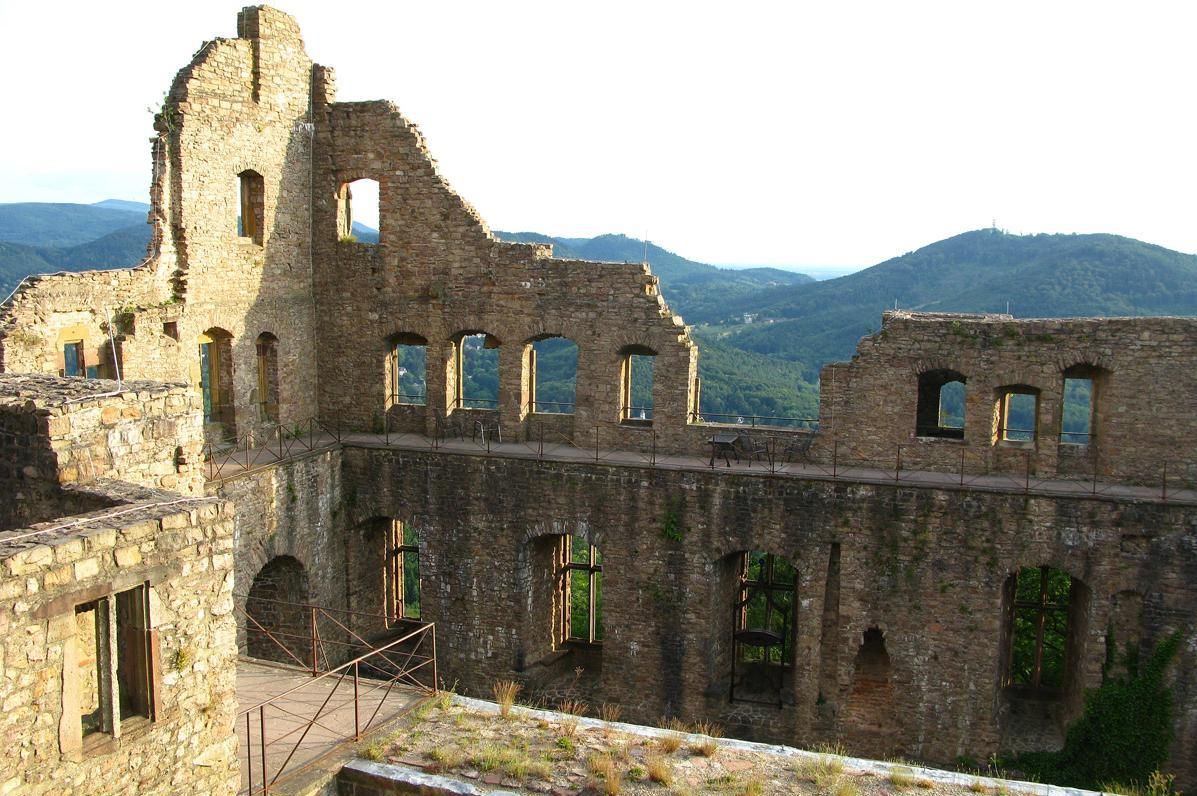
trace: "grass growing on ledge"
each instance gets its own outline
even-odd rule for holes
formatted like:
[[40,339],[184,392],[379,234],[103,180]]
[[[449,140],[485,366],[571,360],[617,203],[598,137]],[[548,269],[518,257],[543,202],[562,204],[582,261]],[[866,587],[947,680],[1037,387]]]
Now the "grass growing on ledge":
[[[720,728],[712,724],[687,725],[677,720],[661,722],[669,726],[658,736],[632,734],[610,726],[586,726],[578,716],[566,713],[534,715],[508,708],[508,716],[479,712],[447,700],[430,700],[431,709],[408,714],[406,726],[384,742],[372,742],[362,753],[374,760],[389,761],[477,784],[485,789],[504,789],[534,796],[584,791],[605,796],[896,796],[900,792],[933,796],[972,796],[978,792],[967,777],[958,785],[945,785],[917,776],[911,768],[898,769],[895,776],[845,770],[844,761],[827,746],[819,754],[795,757],[719,743]],[[1146,790],[1132,796],[1172,796]],[[1005,790],[989,787],[983,791],[998,796]]]

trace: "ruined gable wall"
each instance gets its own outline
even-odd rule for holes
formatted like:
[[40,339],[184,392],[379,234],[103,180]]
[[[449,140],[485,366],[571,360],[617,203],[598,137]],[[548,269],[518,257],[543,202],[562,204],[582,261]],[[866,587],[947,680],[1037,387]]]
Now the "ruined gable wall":
[[[1185,633],[1185,650],[1172,666],[1177,710],[1173,768],[1192,782],[1192,750],[1197,742],[1197,683],[1193,681],[1197,562],[1193,507],[814,481],[716,472],[682,472],[404,451],[346,448],[342,489],[355,494],[345,528],[350,537],[369,517],[395,516],[421,529],[422,616],[437,623],[441,676],[483,696],[498,677],[533,678],[551,608],[537,597],[531,540],[558,533],[580,534],[597,544],[604,558],[602,675],[588,702],[618,701],[632,720],[653,722],[666,713],[720,720],[733,734],[797,744],[842,740],[851,751],[950,762],[964,753],[982,760],[1002,745],[1010,707],[1000,685],[1003,648],[1002,588],[1008,576],[1024,566],[1051,565],[1081,579],[1091,592],[1082,623],[1083,657],[1059,711],[1075,718],[1082,689],[1100,684],[1107,632],[1120,599],[1133,594],[1143,607],[1124,626],[1148,647],[1176,629]],[[728,556],[744,550],[767,550],[794,562],[799,571],[796,670],[782,707],[727,703],[727,653],[732,601],[721,574]],[[858,670],[866,630],[880,630],[889,662],[882,678]],[[664,523],[673,515],[682,541],[666,539]]]
[[[314,415],[315,403],[309,240],[311,163],[309,121],[311,65],[293,19],[275,10],[259,6],[242,11],[238,23],[240,39],[209,41],[177,77],[156,123],[159,134],[153,145],[155,171],[152,191],[155,256],[139,269],[65,275],[42,279],[22,290],[0,315],[0,358],[7,372],[59,372],[63,329],[83,326],[88,349],[100,350],[107,344],[108,310],[115,322],[125,377],[199,383],[197,340],[208,329],[219,328],[233,334],[234,388],[238,429],[249,430],[261,425],[256,394],[256,339],[264,331],[279,337],[280,420],[286,422]],[[238,175],[249,168],[264,177],[260,244],[237,235]]]
[[[180,507],[167,505],[179,496],[160,492],[144,505],[100,512],[68,531],[42,534],[20,542],[11,541],[13,534],[0,534],[0,634],[5,640],[0,667],[0,733],[6,740],[5,754],[0,755],[0,789],[41,794],[121,794],[234,793],[240,785],[233,720],[236,707],[234,625],[231,611],[233,530],[230,508],[215,500]],[[104,733],[81,746],[76,676],[82,677],[94,652],[78,634],[74,607],[149,582],[150,615],[161,664],[157,693],[161,708],[153,723],[125,721],[116,736]]]
[[[886,312],[881,331],[862,340],[851,363],[828,365],[822,375],[820,458],[830,460],[833,440],[843,461],[856,457],[893,468],[900,445],[903,467],[958,470],[962,453],[966,472],[1000,471],[1024,476],[1029,462],[1031,476],[1076,475],[1129,480],[1159,487],[1165,461],[1174,488],[1192,477],[1197,461],[1178,441],[1197,435],[1197,421],[1186,397],[1197,393],[1197,321],[1183,318],[1060,319],[1014,320],[1005,316],[979,317]],[[919,372],[940,368],[956,370],[967,376],[964,441],[915,437]],[[1064,369],[1079,364],[1096,365],[1105,371],[1096,389],[1094,440],[1087,446],[1058,445],[1063,402]],[[995,440],[995,413],[1000,387],[1021,384],[1039,389],[1038,435],[1034,443],[1005,443]]]
[[[601,424],[601,443],[626,448],[649,447],[652,433],[619,424],[619,349],[629,345],[647,346],[658,352],[654,367],[655,428],[663,446],[679,441],[686,422],[698,354],[679,319],[671,314],[658,293],[656,280],[637,264],[599,264],[549,259],[547,247],[502,243],[494,240],[476,212],[457,195],[438,174],[420,133],[389,103],[334,103],[324,108],[317,130],[316,290],[320,307],[321,413],[360,424],[377,423],[385,407],[384,362],[387,338],[398,332],[416,333],[429,341],[427,378],[430,405],[445,409],[453,402],[452,337],[459,332],[487,332],[500,339],[500,405],[505,437],[518,438],[527,433],[527,377],[525,344],[538,336],[565,335],[579,345],[577,411],[563,430],[567,437],[594,443],[594,424]],[[380,182],[380,245],[371,246],[338,240],[336,193],[341,183],[368,177]],[[432,429],[431,411],[423,416],[424,428]]]

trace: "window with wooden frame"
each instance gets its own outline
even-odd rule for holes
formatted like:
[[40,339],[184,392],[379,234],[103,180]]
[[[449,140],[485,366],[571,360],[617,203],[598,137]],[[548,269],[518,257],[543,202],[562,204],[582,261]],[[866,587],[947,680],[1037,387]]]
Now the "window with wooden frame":
[[81,377],[86,375],[86,367],[83,340],[64,342],[63,349],[63,368],[62,375],[69,377]]
[[392,519],[386,547],[384,575],[384,609],[388,624],[402,620],[418,620],[421,616],[421,592],[418,535],[413,527],[397,519]]
[[1066,675],[1066,647],[1068,642],[1070,606],[1073,590],[1073,579],[1065,572],[1045,566],[1024,568],[1011,577],[1012,583],[1007,584],[1008,594],[1009,650],[1004,685],[1057,692],[1064,687]]
[[782,557],[769,553],[753,551],[741,554],[738,600],[736,604],[736,622],[737,640],[744,638],[746,633],[759,634],[758,641],[768,641],[761,644],[737,644],[737,656],[740,661],[758,661],[786,667],[790,665],[791,641],[796,574],[792,565]]
[[560,637],[570,642],[597,644],[603,640],[603,629],[602,556],[598,549],[584,538],[573,536],[562,536],[559,551],[560,558],[559,603],[561,607],[560,626]]
[[256,340],[257,368],[257,398],[260,420],[277,423],[279,418],[278,339],[272,333],[264,332]]
[[246,238],[259,245],[263,244],[264,210],[264,178],[254,170],[245,170],[238,175],[238,210],[237,233],[239,237]]
[[64,674],[63,707],[65,723],[77,722],[78,735],[67,731],[62,734],[64,752],[95,750],[103,745],[105,738],[112,739],[131,729],[136,722],[152,722],[158,717],[161,673],[158,635],[151,622],[148,583],[133,588],[76,605],[74,611],[73,653],[63,657],[68,669]]

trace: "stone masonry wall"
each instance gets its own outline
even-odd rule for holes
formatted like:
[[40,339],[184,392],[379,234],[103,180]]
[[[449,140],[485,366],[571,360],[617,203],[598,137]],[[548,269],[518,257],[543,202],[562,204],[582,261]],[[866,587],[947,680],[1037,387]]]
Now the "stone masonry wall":
[[[0,756],[0,791],[33,794],[121,794],[234,793],[239,783],[233,722],[236,703],[234,633],[232,615],[232,509],[216,499],[186,498],[162,491],[145,494],[143,502],[71,518],[69,529],[55,523],[0,535],[0,636],[5,639],[0,667],[0,735],[7,740]],[[150,631],[156,645],[155,708],[153,721],[129,717],[108,731],[82,738],[80,692],[98,684],[80,680],[96,668],[95,639],[80,635],[75,608],[100,599],[114,611],[115,594],[148,583]],[[114,640],[99,660],[112,661],[123,653]],[[99,664],[106,672],[98,687],[113,688],[108,662]]]
[[[499,410],[505,438],[524,438],[530,410],[528,352],[532,341],[547,336],[566,336],[578,345],[576,408],[566,440],[594,445],[594,428],[599,427],[600,445],[647,450],[656,429],[661,447],[679,447],[692,404],[698,353],[679,317],[672,315],[659,293],[656,279],[640,264],[603,264],[551,259],[549,246],[497,242],[474,210],[441,179],[419,130],[388,102],[321,105],[316,137],[316,196],[314,238],[317,257],[316,290],[320,323],[321,413],[364,427],[378,424],[386,407],[384,366],[390,338],[405,332],[428,340],[428,408],[424,411],[423,428],[433,430],[433,410],[453,412],[455,392],[454,341],[461,333],[487,333],[499,342]],[[339,239],[336,195],[341,185],[362,178],[377,179],[380,193],[380,243],[373,246]],[[620,354],[631,345],[655,351],[652,425],[620,423]]]
[[[1197,457],[1192,446],[1177,443],[1197,436],[1197,419],[1190,401],[1197,392],[1197,320],[1190,318],[1111,318],[1014,320],[1008,316],[971,316],[894,311],[885,313],[881,331],[862,340],[851,363],[827,365],[821,379],[820,437],[815,457],[829,462],[834,444],[843,460],[862,459],[893,468],[900,445],[903,467],[958,470],[962,462],[966,472],[1005,472],[1050,477],[1058,474],[1137,482],[1159,487],[1166,474],[1176,488],[1197,482]],[[919,373],[938,369],[954,370],[965,376],[965,426],[962,440],[922,437],[915,434]],[[1087,446],[1060,443],[1064,370],[1080,364],[1100,369],[1094,400],[1094,436]],[[1000,387],[1022,384],[1039,391],[1037,432],[1034,442],[1006,442],[995,438]]]
[[[30,281],[0,313],[0,359],[6,372],[59,372],[63,339],[84,339],[86,350],[105,350],[110,326],[118,340],[123,376],[199,384],[198,341],[210,329],[231,334],[235,433],[260,430],[267,425],[258,404],[256,342],[261,333],[277,336],[281,423],[287,424],[316,414],[310,238],[311,137],[310,92],[313,68],[293,19],[271,8],[253,7],[238,15],[238,39],[208,41],[176,78],[157,122],[152,151],[154,167],[151,258],[134,270],[62,275]],[[258,239],[238,235],[239,175],[250,169],[262,177]]]
[[63,485],[87,485],[100,479],[117,478],[128,483],[172,489],[189,494],[202,493],[204,476],[201,463],[202,435],[194,394],[182,386],[131,381],[117,394],[115,382],[53,376],[0,374],[0,444],[3,448],[3,473],[0,477],[9,498],[0,509],[0,527],[29,523],[71,512],[71,500],[83,500],[72,505],[81,510],[88,501],[78,492],[71,498],[59,488]]
[[[442,678],[484,696],[496,678],[531,676],[553,608],[536,584],[551,576],[534,565],[535,539],[554,534],[582,535],[597,545],[604,559],[604,625],[600,675],[590,701],[619,701],[631,719],[651,722],[667,714],[715,719],[736,735],[799,744],[841,740],[854,752],[950,762],[964,754],[981,760],[1000,747],[1015,699],[999,685],[1003,667],[1003,585],[1019,568],[1047,565],[1066,571],[1084,584],[1091,594],[1073,630],[1083,650],[1058,708],[1067,720],[1078,716],[1080,692],[1101,683],[1107,627],[1129,621],[1117,605],[1137,598],[1143,610],[1129,622],[1146,648],[1176,629],[1185,633],[1184,650],[1172,668],[1177,710],[1173,770],[1188,783],[1197,776],[1192,764],[1197,736],[1197,589],[1197,509],[1174,505],[810,481],[755,475],[578,465],[476,456],[347,448],[344,454],[343,489],[350,528],[374,517],[397,517],[421,529],[422,617],[436,623]],[[730,557],[747,550],[769,551],[794,563],[799,573],[795,672],[783,708],[727,703],[727,652],[733,596],[723,572]],[[671,516],[683,538],[672,542],[662,528]],[[861,651],[870,632],[875,636],[874,652]]]

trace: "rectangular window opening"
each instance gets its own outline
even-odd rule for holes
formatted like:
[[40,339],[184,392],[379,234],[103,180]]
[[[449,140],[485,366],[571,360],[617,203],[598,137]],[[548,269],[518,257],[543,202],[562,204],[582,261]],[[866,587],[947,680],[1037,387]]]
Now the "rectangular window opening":
[[623,404],[620,418],[624,421],[650,423],[653,419],[653,385],[654,375],[653,370],[655,356],[646,354],[627,354],[623,360],[622,389]]
[[1069,444],[1086,445],[1090,443],[1093,435],[1093,380],[1089,378],[1064,378],[1064,398],[1061,437],[1061,442]]
[[83,343],[82,341],[72,341],[64,344],[63,350],[64,362],[63,375],[69,377],[73,376],[77,377],[84,376],[86,367]]
[[1020,442],[1030,442],[1035,439],[1037,415],[1037,403],[1038,397],[1035,393],[1011,392],[1004,395],[1001,408],[1002,428],[1001,439],[1005,441]]

